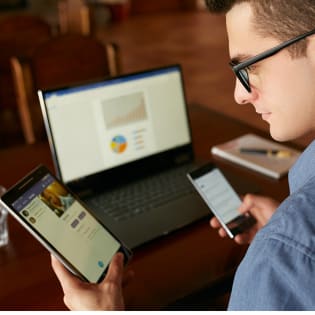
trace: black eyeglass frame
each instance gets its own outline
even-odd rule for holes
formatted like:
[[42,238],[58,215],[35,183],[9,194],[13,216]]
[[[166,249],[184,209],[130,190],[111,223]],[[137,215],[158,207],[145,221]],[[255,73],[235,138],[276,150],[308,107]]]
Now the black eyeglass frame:
[[256,63],[274,55],[282,50],[287,47],[311,35],[315,34],[315,29],[314,29],[310,31],[309,31],[294,38],[286,41],[278,45],[259,54],[244,61],[237,64],[233,63],[233,61],[229,62],[229,64],[231,67],[236,76],[248,92],[251,93],[251,89],[249,80],[249,76],[246,68]]

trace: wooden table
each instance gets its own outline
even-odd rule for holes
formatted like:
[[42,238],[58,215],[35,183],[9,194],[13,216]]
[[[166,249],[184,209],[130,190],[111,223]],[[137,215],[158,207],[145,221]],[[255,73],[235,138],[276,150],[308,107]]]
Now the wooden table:
[[[184,297],[204,288],[219,284],[233,273],[245,253],[246,247],[236,245],[231,239],[221,239],[213,229],[209,228],[208,221],[204,220],[164,237],[136,250],[129,267],[135,271],[136,277],[125,289],[126,304],[129,309],[160,309]],[[9,217],[9,227],[10,241],[9,245],[0,249],[0,310],[56,310],[65,309],[61,288],[51,268],[49,253],[11,217]],[[192,132],[196,157],[203,160],[210,160],[210,146],[225,141],[250,131],[262,134],[261,132],[232,119],[197,105],[190,105],[189,110],[192,127]],[[53,171],[49,148],[47,143],[38,143],[33,145],[17,147],[0,151],[0,184],[8,187],[40,163],[46,164]],[[287,178],[277,181],[217,159],[215,162],[223,169],[235,175],[251,181],[260,187],[260,191],[281,200],[288,194]],[[221,309],[225,307],[225,301],[222,305],[212,304],[216,297],[209,295],[208,308]]]

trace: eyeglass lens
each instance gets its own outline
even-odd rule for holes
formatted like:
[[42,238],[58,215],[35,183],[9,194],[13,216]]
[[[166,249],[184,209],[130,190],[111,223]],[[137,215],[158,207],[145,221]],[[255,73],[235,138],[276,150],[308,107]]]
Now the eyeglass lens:
[[248,70],[244,68],[244,69],[239,70],[238,73],[238,77],[243,86],[244,86],[249,93],[251,92],[251,90],[249,80],[249,76],[247,71]]

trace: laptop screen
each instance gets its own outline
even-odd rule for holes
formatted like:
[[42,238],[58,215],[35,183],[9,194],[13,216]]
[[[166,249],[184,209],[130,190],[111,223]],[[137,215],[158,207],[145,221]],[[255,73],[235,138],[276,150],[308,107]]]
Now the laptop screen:
[[164,151],[191,143],[191,139],[180,67],[175,66],[163,68],[121,76],[94,83],[43,92],[39,91],[40,100],[45,119],[46,128],[54,152],[59,174],[64,182],[68,182],[125,164]]

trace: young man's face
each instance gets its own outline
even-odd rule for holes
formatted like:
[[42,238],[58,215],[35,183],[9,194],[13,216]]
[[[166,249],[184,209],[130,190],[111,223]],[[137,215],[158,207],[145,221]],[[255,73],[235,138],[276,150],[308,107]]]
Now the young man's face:
[[[234,97],[239,104],[251,103],[255,108],[256,112],[261,115],[262,119],[269,123],[271,136],[278,141],[288,141],[304,135],[315,129],[315,35],[308,38],[309,43],[306,57],[292,59],[287,49],[281,51],[275,55],[264,60],[252,66],[249,75],[252,92],[249,94],[237,79],[236,83]],[[255,27],[251,24],[252,18],[251,6],[247,3],[242,3],[235,6],[227,14],[226,19],[229,44],[230,57],[239,59],[241,61],[258,54],[266,50],[279,44],[278,40],[271,38],[264,38],[255,32]]]

